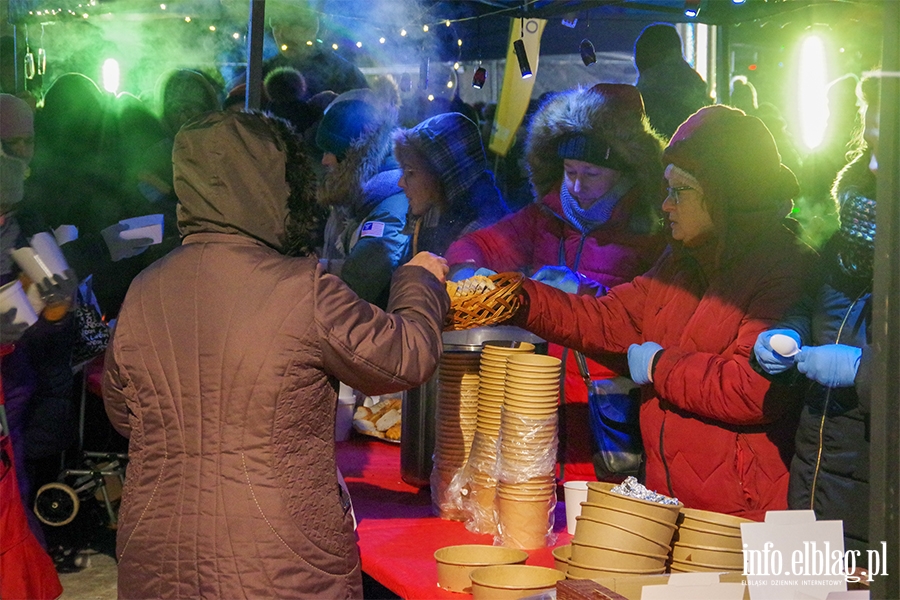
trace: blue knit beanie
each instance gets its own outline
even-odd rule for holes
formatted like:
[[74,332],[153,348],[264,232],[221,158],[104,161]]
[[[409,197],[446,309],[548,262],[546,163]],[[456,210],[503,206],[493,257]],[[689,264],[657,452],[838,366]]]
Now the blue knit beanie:
[[340,160],[344,158],[352,143],[359,138],[367,131],[375,130],[379,123],[379,117],[377,109],[369,103],[357,99],[337,100],[329,106],[319,124],[316,136],[316,145],[325,152],[332,153]]

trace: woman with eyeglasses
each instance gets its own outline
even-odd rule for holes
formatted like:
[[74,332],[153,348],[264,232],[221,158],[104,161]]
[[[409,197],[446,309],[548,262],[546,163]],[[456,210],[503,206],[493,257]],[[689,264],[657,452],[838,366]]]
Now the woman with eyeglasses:
[[787,217],[799,188],[793,173],[782,165],[772,136],[760,120],[722,105],[699,110],[680,126],[663,154],[669,192],[662,206],[672,238],[668,249],[648,272],[598,298],[567,294],[535,281],[524,282],[522,308],[513,321],[549,340],[594,356],[604,352],[626,353],[632,378],[641,385],[640,425],[646,456],[646,487],[680,499],[687,506],[762,520],[766,511],[787,508],[788,469],[799,408],[796,391],[769,381],[751,367],[749,357],[758,334],[775,323],[802,294],[805,274],[811,271],[815,254],[798,240]]

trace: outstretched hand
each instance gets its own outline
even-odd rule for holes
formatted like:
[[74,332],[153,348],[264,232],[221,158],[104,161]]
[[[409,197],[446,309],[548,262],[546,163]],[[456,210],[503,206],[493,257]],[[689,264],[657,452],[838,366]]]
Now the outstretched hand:
[[798,333],[791,329],[772,329],[760,333],[754,345],[754,352],[758,363],[765,372],[772,375],[776,375],[785,371],[794,365],[796,356],[793,354],[787,356],[780,354],[772,347],[771,340],[776,335],[786,336],[794,340],[798,347],[802,344]]
[[78,279],[74,270],[70,268],[65,270],[63,275],[55,274],[52,279],[46,278],[35,284],[39,292],[41,299],[45,304],[50,305],[66,301],[70,302],[73,298],[78,286]]
[[541,268],[532,276],[533,280],[538,281],[567,293],[573,294],[578,293],[580,282],[578,274],[564,266],[555,266],[549,265]]
[[415,255],[410,261],[405,264],[410,265],[423,267],[431,273],[442,283],[446,283],[446,278],[449,268],[447,261],[442,257],[426,251],[422,251]]
[[830,344],[821,346],[809,346],[802,348],[796,358],[797,369],[809,378],[829,388],[840,387],[849,387],[854,385],[861,357],[862,349],[842,344]]
[[6,311],[0,313],[0,344],[12,344],[19,340],[29,326],[25,321],[16,322],[17,309],[14,307]]
[[120,223],[116,223],[102,230],[101,234],[110,252],[111,257],[114,262],[141,254],[149,248],[154,242],[152,238],[148,238],[126,239],[121,237],[121,233],[129,228]]

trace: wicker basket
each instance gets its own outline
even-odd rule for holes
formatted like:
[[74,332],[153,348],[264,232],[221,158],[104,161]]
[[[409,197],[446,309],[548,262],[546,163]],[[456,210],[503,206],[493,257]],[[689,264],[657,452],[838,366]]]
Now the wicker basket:
[[[520,272],[505,272],[486,277],[478,276],[459,282],[447,282],[447,290],[451,300],[451,305],[444,327],[445,331],[462,330],[497,324],[511,318],[520,305],[519,293],[524,277]],[[477,287],[478,291],[466,293],[462,291],[469,287]]]

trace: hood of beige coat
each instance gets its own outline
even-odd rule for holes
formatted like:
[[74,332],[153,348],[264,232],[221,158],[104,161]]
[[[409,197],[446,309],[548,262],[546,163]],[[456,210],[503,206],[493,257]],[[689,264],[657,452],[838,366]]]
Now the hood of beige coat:
[[284,146],[275,131],[259,115],[235,112],[217,112],[205,115],[184,125],[176,136],[173,150],[174,188],[178,198],[177,214],[179,230],[183,236],[203,232],[240,234],[259,240],[280,251],[284,248],[290,189],[285,179],[286,155]]

